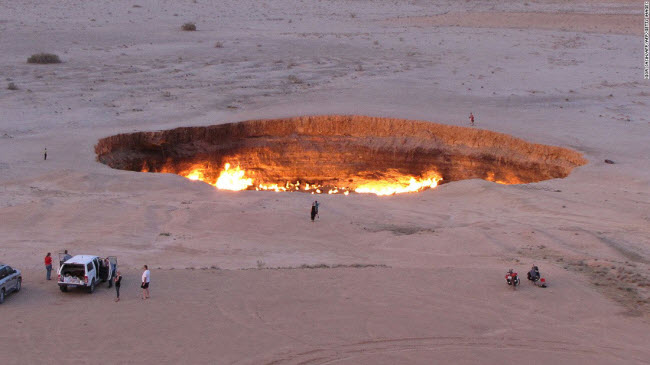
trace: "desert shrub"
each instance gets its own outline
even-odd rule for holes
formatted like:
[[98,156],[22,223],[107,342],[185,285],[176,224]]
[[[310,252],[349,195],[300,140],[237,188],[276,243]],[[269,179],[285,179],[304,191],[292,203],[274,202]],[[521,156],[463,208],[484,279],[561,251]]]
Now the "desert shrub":
[[39,53],[31,56],[27,59],[27,63],[36,64],[48,64],[61,63],[61,61],[59,57],[55,54],[45,53]]
[[216,42],[215,44],[215,48],[223,48],[223,43],[221,42]]
[[301,79],[294,75],[289,75],[288,78],[289,82],[293,84],[301,84],[304,82]]
[[10,82],[7,87],[8,90],[18,90],[18,88],[16,84],[12,82]]
[[195,23],[189,22],[184,24],[183,24],[181,28],[184,31],[196,31],[197,29]]

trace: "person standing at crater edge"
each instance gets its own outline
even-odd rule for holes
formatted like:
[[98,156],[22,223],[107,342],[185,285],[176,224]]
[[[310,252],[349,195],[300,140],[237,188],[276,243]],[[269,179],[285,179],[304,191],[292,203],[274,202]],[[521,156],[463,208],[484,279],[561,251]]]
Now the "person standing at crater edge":
[[469,116],[470,124],[472,126],[476,125],[474,123],[474,121],[475,119],[473,114],[471,111]]
[[317,212],[317,208],[315,203],[313,203],[311,207],[311,221],[314,222]]
[[45,148],[44,151],[44,160],[47,160],[47,148]]

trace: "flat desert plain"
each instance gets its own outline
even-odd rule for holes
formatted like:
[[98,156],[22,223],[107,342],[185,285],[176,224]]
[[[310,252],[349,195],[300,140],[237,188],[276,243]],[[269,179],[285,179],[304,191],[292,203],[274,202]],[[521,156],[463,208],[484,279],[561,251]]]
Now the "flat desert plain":
[[[650,84],[643,77],[643,2],[609,0],[546,1],[258,0],[118,0],[84,1],[0,1],[0,261],[23,271],[23,288],[0,305],[0,354],[3,364],[65,363],[282,364],[650,364],[650,132]],[[359,115],[411,119],[468,127],[468,113],[476,115],[475,127],[580,152],[588,162],[565,178],[518,185],[502,185],[479,179],[452,182],[424,192],[385,197],[364,194],[320,195],[320,219],[309,221],[312,194],[222,190],[176,175],[116,170],[97,162],[94,147],[100,139],[114,134],[307,115]],[[74,254],[117,255],[123,276],[122,301],[114,303],[114,291],[102,285],[91,295],[81,292],[61,293],[54,281],[45,281],[44,254],[65,249]],[[147,264],[152,270],[151,299],[139,299],[141,266]],[[535,263],[550,283],[546,290],[529,284],[524,273]],[[59,55],[59,64],[27,64],[28,57],[41,51]],[[519,272],[523,283],[516,291],[505,284],[504,274],[510,267]],[[185,22],[195,22],[197,31],[181,31]]]

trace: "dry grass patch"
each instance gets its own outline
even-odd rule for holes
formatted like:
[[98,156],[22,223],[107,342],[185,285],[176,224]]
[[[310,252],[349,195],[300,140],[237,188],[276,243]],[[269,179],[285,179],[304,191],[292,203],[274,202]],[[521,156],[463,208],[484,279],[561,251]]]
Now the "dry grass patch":
[[196,24],[191,22],[189,22],[182,25],[181,28],[184,31],[196,31],[197,29]]
[[288,77],[288,81],[293,84],[301,84],[304,82],[301,79],[294,75],[289,75]]
[[27,59],[27,63],[34,64],[52,64],[61,63],[61,61],[58,55],[49,53],[38,53],[31,56]]

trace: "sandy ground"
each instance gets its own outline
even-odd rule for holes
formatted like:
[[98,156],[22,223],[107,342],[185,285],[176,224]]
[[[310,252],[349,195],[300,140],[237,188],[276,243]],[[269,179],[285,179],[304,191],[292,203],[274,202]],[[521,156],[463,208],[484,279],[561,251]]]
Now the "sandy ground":
[[[52,359],[88,362],[101,351],[121,363],[196,363],[289,364],[572,363],[624,364],[647,363],[650,295],[650,174],[647,107],[650,89],[642,77],[642,32],[629,24],[642,22],[640,1],[533,2],[381,1],[106,1],[13,1],[0,4],[0,156],[0,260],[24,271],[24,288],[0,306],[0,352],[10,365]],[[471,110],[479,127],[579,151],[590,161],[565,179],[508,187],[480,180],[454,182],[420,194],[392,197],[323,195],[319,222],[307,220],[312,195],[263,192],[225,192],[178,176],[117,171],[95,162],[93,147],[98,139],[115,133],[311,114],[358,114],[434,121],[465,126]],[[101,287],[94,295],[59,292],[55,284],[44,280],[43,255],[68,248],[73,253],[117,255],[125,275],[124,300],[114,304],[110,290]],[[503,272],[512,266],[522,274],[535,262],[551,283],[546,290],[524,284],[515,292],[503,282]],[[153,268],[152,300],[138,300],[139,268],[146,262]],[[26,58],[41,51],[58,53],[64,63],[54,65],[27,65]],[[313,269],[270,269],[319,264],[348,267]],[[180,32],[180,25],[196,21],[198,32]],[[13,81],[19,90],[5,89]]]

